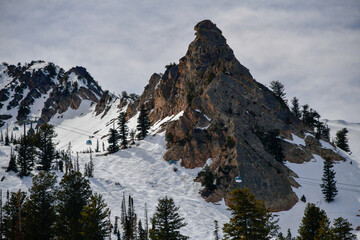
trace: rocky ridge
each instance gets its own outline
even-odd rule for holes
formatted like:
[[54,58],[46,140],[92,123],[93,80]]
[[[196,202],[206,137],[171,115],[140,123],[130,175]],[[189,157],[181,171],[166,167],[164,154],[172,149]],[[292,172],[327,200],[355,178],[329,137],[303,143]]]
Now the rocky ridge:
[[[78,109],[83,100],[89,100],[96,104],[103,94],[103,90],[91,76],[84,67],[73,67],[68,72],[54,64],[41,61],[33,61],[22,65],[20,63],[16,66],[5,63],[1,64],[0,83],[2,84],[0,92],[0,125],[3,125],[5,120],[11,119],[15,114],[17,123],[19,123],[28,118],[29,114],[34,115],[39,119],[39,123],[48,122],[56,113],[61,114],[65,112],[69,109]],[[34,112],[33,106],[37,100],[39,105]],[[5,114],[10,111],[14,114]]]
[[[177,121],[172,122],[165,126],[168,152],[164,156],[165,160],[181,161],[181,165],[190,168],[201,167],[211,158],[210,168],[217,178],[217,187],[215,191],[205,191],[201,193],[207,201],[216,202],[223,198],[227,199],[232,189],[239,187],[249,187],[256,196],[264,201],[269,209],[275,211],[290,209],[299,199],[293,191],[291,187],[298,187],[295,174],[287,168],[285,164],[277,158],[272,150],[273,146],[268,142],[274,142],[281,147],[284,161],[300,163],[311,160],[314,154],[337,161],[345,160],[330,149],[324,149],[318,139],[314,137],[311,130],[292,114],[286,104],[275,96],[273,92],[254,79],[247,68],[236,59],[232,50],[227,44],[220,29],[209,20],[205,20],[195,25],[196,39],[190,44],[186,55],[179,60],[179,64],[170,64],[163,75],[154,74],[138,101],[128,107],[127,113],[129,117],[133,116],[140,105],[144,104],[147,109],[151,110],[149,116],[152,124],[166,117],[184,111],[183,116]],[[300,147],[288,142],[293,139],[293,135],[305,139],[306,144]],[[237,183],[233,180],[238,176],[243,179],[243,183]],[[285,141],[280,139],[289,139]]]

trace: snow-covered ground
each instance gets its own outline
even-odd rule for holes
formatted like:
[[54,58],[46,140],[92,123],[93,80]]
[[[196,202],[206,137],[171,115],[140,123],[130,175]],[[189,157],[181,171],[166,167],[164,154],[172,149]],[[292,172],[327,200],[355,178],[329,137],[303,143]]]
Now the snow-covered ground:
[[[154,125],[149,136],[130,148],[105,157],[102,152],[93,154],[95,167],[94,178],[90,179],[93,191],[102,194],[111,210],[112,218],[120,215],[122,196],[130,194],[134,199],[135,209],[139,219],[144,220],[144,207],[146,202],[150,218],[157,204],[158,199],[166,195],[174,198],[175,202],[180,208],[180,214],[188,224],[181,232],[193,239],[213,239],[214,220],[219,221],[220,228],[231,217],[223,202],[216,204],[205,202],[198,193],[201,188],[200,184],[192,181],[201,169],[185,169],[177,165],[170,165],[163,159],[163,155],[166,151],[166,145],[164,133],[158,133],[160,125],[168,121],[175,121],[183,114],[181,112],[173,116],[170,116]],[[345,162],[340,162],[334,165],[339,193],[333,203],[325,203],[320,187],[323,168],[323,160],[315,154],[313,160],[304,164],[285,164],[300,176],[295,179],[302,187],[294,190],[299,198],[304,194],[307,202],[311,202],[324,209],[331,220],[337,217],[341,216],[349,220],[355,228],[360,225],[360,217],[355,216],[360,213],[360,173],[359,154],[353,147],[360,143],[360,133],[357,124],[355,128],[349,128],[349,143],[353,152],[351,156],[341,153],[349,159]],[[101,118],[101,114],[97,116],[93,113],[94,106],[91,106],[90,102],[84,101],[78,110],[68,110],[65,114],[55,116],[50,123],[56,125],[58,148],[65,150],[71,141],[73,158],[77,157],[76,153],[90,148],[95,149],[96,141],[100,142],[100,150],[102,150],[102,141],[107,148],[107,134],[115,119],[123,109],[111,108],[107,115]],[[0,187],[5,195],[6,190],[15,191],[20,188],[26,190],[31,186],[31,177],[20,179],[12,173],[6,173],[4,168],[9,164],[10,147],[0,146],[0,177],[6,176],[4,180],[0,182]],[[299,201],[291,210],[278,213],[280,220],[281,231],[285,234],[289,227],[294,237],[296,234],[301,221],[306,203]],[[79,162],[82,169],[90,158],[88,153],[79,153]],[[291,142],[301,147],[305,141],[294,135]],[[135,116],[127,122],[130,129],[135,129],[137,116]],[[92,145],[86,145],[86,141],[91,137]],[[324,143],[322,147],[327,148],[332,147]],[[59,178],[63,175],[58,173]],[[343,127],[339,125],[339,129]]]

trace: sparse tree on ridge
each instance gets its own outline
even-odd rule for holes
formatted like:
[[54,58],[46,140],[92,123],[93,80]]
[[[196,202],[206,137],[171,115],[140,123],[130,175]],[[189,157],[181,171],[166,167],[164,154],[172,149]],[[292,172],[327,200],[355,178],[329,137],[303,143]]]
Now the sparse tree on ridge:
[[270,87],[274,93],[276,97],[277,97],[282,100],[282,101],[286,103],[286,100],[285,95],[286,97],[285,89],[284,85],[281,82],[277,81],[271,81],[270,83]]
[[290,111],[291,109],[291,111],[294,115],[296,117],[300,119],[301,115],[300,107],[299,103],[299,99],[297,97],[293,97],[291,101],[291,105],[292,104]]
[[150,128],[150,121],[149,121],[147,113],[144,105],[142,105],[140,109],[140,113],[137,122],[138,122],[137,127],[138,132],[139,130],[138,138],[139,140],[144,139],[147,135]]
[[333,168],[333,164],[331,163],[330,159],[325,159],[324,162],[323,175],[322,179],[323,183],[321,184],[322,192],[324,195],[326,201],[329,202],[333,201],[338,192],[336,187],[335,172],[332,168]]
[[348,143],[348,138],[347,136],[348,132],[347,128],[344,128],[340,130],[336,133],[335,144],[335,145],[346,152],[350,152],[350,149]]
[[126,122],[126,114],[125,112],[121,112],[118,118],[118,123],[119,135],[121,143],[120,144],[122,148],[127,148],[127,142],[128,128]]

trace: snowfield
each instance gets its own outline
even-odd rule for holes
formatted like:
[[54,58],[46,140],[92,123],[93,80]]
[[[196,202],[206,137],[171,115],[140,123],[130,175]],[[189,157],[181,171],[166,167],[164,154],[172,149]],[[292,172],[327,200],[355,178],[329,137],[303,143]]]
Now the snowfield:
[[[66,150],[71,141],[72,159],[76,159],[76,152],[79,152],[79,159],[80,167],[83,171],[85,163],[90,162],[90,154],[81,152],[90,148],[94,151],[97,140],[100,146],[100,153],[93,153],[94,169],[94,178],[90,179],[92,191],[102,194],[111,211],[111,219],[114,224],[114,216],[120,216],[122,196],[130,194],[134,199],[135,210],[139,219],[144,223],[145,218],[144,209],[147,204],[149,220],[153,214],[159,198],[166,196],[172,197],[180,208],[179,212],[188,224],[181,232],[195,240],[213,239],[214,220],[218,221],[221,230],[223,224],[229,220],[230,214],[223,201],[215,204],[204,202],[199,193],[201,185],[193,180],[202,168],[184,169],[179,163],[171,165],[162,158],[166,149],[165,132],[158,132],[161,128],[161,124],[171,121],[176,121],[182,116],[182,112],[158,122],[152,128],[149,136],[129,148],[110,155],[104,155],[102,144],[107,147],[107,134],[120,112],[126,110],[112,107],[102,119],[102,114],[95,116],[93,111],[95,106],[88,101],[84,101],[78,110],[69,110],[63,114],[55,116],[50,123],[56,126],[58,149]],[[358,217],[360,206],[360,153],[352,148],[360,143],[360,128],[348,128],[350,148],[354,153],[350,156],[342,152],[340,153],[348,158],[346,162],[338,162],[334,166],[339,194],[332,203],[325,203],[320,187],[323,169],[323,159],[315,154],[312,161],[302,164],[285,163],[288,167],[300,176],[294,179],[302,186],[293,189],[299,198],[304,194],[307,202],[311,202],[324,209],[331,220],[340,216],[349,220],[355,228],[360,225],[360,217]],[[7,190],[14,191],[20,189],[27,190],[31,185],[31,177],[20,179],[13,173],[5,172],[10,157],[10,147],[0,145],[0,178],[5,177],[0,183],[0,188],[3,192],[3,202]],[[280,219],[279,224],[284,235],[290,227],[293,236],[296,236],[306,204],[300,201],[289,211],[276,213]],[[293,135],[293,140],[288,141],[301,147],[304,143],[303,139]],[[128,121],[129,130],[136,129],[137,115]],[[327,148],[333,147],[324,142],[322,147]],[[116,99],[112,105],[117,107],[119,99]],[[88,139],[92,140],[92,146],[86,145]],[[60,180],[62,173],[57,171]],[[24,130],[20,127],[18,134]],[[343,125],[335,125],[340,129]],[[358,142],[353,143],[353,139]],[[4,133],[5,128],[1,129]],[[360,235],[357,231],[359,240]]]

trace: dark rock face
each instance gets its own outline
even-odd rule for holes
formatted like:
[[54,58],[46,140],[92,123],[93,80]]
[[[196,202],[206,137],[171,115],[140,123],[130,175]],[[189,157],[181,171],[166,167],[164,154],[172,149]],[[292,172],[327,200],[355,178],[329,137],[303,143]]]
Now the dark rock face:
[[[184,111],[183,115],[178,121],[172,122],[165,126],[168,151],[164,156],[165,160],[178,160],[182,159],[181,164],[188,168],[202,167],[208,159],[213,158],[210,168],[217,177],[218,186],[215,191],[203,195],[207,201],[219,201],[223,198],[227,199],[232,189],[239,187],[249,187],[256,196],[265,201],[268,208],[275,211],[289,209],[299,200],[291,188],[299,186],[293,178],[297,176],[274,156],[270,145],[266,144],[270,132],[275,132],[279,135],[274,137],[291,139],[291,133],[304,138],[304,132],[309,130],[297,118],[293,116],[286,105],[278,100],[269,89],[254,80],[248,69],[237,60],[222,33],[211,21],[205,20],[195,25],[196,39],[191,43],[185,56],[179,60],[179,64],[169,66],[159,81],[151,80],[140,99],[147,104],[147,109],[153,109],[150,114],[150,118],[153,123],[165,117]],[[308,135],[307,145],[301,148],[287,142],[278,140],[285,160],[300,163],[311,160],[313,153],[329,157],[334,160],[343,160],[339,156],[326,150],[322,149],[317,139],[310,140]],[[134,115],[138,102],[128,107]],[[234,182],[236,176],[241,176],[243,183]]]
[[[1,112],[12,109],[17,108],[18,112],[16,119],[19,121],[26,119],[30,111],[30,107],[34,104],[35,100],[41,98],[46,98],[44,105],[40,106],[41,112],[40,123],[47,122],[57,113],[64,113],[68,108],[77,109],[83,100],[88,100],[96,103],[102,96],[103,92],[100,86],[94,80],[84,67],[75,67],[66,72],[62,69],[52,63],[46,63],[43,61],[34,61],[30,63],[22,65],[6,65],[6,70],[2,73],[13,79],[5,88],[0,90],[0,108]],[[10,99],[6,107],[3,103]]]

